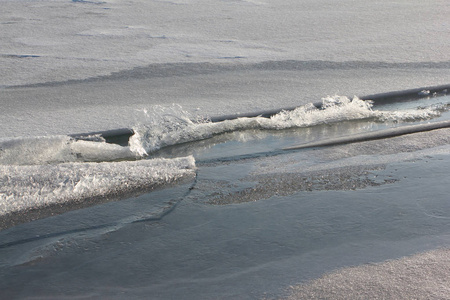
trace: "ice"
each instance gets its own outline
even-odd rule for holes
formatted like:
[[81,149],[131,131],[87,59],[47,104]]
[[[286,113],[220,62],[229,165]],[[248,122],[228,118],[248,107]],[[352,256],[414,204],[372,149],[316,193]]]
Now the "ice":
[[0,140],[0,216],[32,209],[36,210],[57,204],[78,205],[88,205],[94,199],[114,198],[146,191],[178,181],[185,177],[192,177],[195,172],[195,161],[193,157],[171,159],[137,160],[142,157],[130,147],[106,143],[100,136],[86,136],[84,140],[66,136],[55,136],[20,138],[4,138]]
[[155,105],[169,107],[174,103],[182,105],[183,109],[194,115],[209,117],[299,106],[312,102],[317,102],[326,95],[364,95],[446,83],[448,69],[423,69],[423,65],[388,66],[384,69],[379,69],[376,64],[288,61],[290,62],[275,62],[227,67],[221,64],[166,64],[149,66],[126,71],[121,71],[109,76],[94,78],[86,81],[62,83],[51,83],[42,86],[0,89],[0,104],[2,115],[0,119],[0,136],[9,137],[75,134],[122,128],[130,128],[136,124],[144,122],[142,114],[137,113],[145,109],[151,111]]
[[376,264],[365,265],[356,267],[344,268],[327,274],[317,279],[302,285],[293,286],[290,290],[290,296],[286,300],[319,298],[324,299],[365,299],[369,298],[376,299],[390,298],[395,299],[405,299],[409,298],[422,299],[444,299],[448,297],[450,290],[444,279],[450,267],[450,249],[440,249],[438,250],[430,251],[399,259]]
[[124,147],[114,144],[105,143],[104,141],[94,141],[80,140],[67,136],[45,136],[47,137],[11,138],[13,139],[6,138],[0,139],[0,165],[30,165],[69,162],[93,162],[112,161],[122,159],[132,159],[139,158],[139,155],[131,151],[129,147]]
[[[225,57],[231,63],[251,62],[273,60],[324,60],[341,61],[360,60],[400,62],[447,61],[449,42],[443,36],[448,28],[446,20],[448,8],[443,1],[424,2],[417,0],[405,4],[391,3],[380,4],[367,1],[357,3],[349,0],[341,1],[337,10],[333,1],[318,2],[310,0],[301,2],[290,0],[278,2],[250,1],[190,1],[3,1],[0,21],[6,30],[2,30],[0,37],[3,47],[0,56],[2,71],[0,85],[4,86],[95,77],[126,69],[157,63],[180,62],[223,62]],[[34,58],[17,59],[7,56],[25,54],[39,56]],[[415,22],[398,22],[398,20],[415,20]]]
[[135,134],[130,139],[130,148],[134,153],[145,156],[162,148],[179,144],[207,139],[220,134],[231,132],[255,129],[260,130],[279,130],[292,128],[311,127],[323,124],[330,124],[352,120],[363,120],[368,119],[380,122],[389,122],[398,123],[431,119],[440,116],[442,111],[448,110],[448,105],[435,105],[413,109],[391,111],[373,110],[371,101],[364,101],[356,97],[350,99],[344,96],[330,96],[322,99],[323,105],[320,109],[311,104],[299,107],[290,111],[283,111],[269,118],[262,117],[242,118],[232,119],[219,122],[211,122],[206,119],[197,118],[193,117],[179,106],[165,107],[155,106],[153,110],[145,111],[146,117],[143,124],[135,125],[134,130]]
[[[67,163],[51,165],[20,166],[12,165],[0,165],[0,216],[30,209],[41,209],[55,204],[62,205],[79,204],[88,199],[103,198],[113,198],[149,190],[175,182],[183,178],[192,178],[195,174],[195,161],[193,157],[181,157],[174,159],[160,159],[133,161],[92,163]],[[90,205],[88,200],[85,205]]]
[[[166,203],[168,195],[151,193],[139,201],[128,199],[131,212],[118,205],[98,205],[95,210],[109,216],[105,222],[97,213],[82,217],[83,210],[49,218],[3,230],[0,281],[2,298],[102,296],[112,298],[144,298],[154,294],[164,298],[199,298],[275,298],[263,293],[315,278],[336,268],[399,257],[438,246],[437,240],[448,247],[448,219],[435,218],[448,207],[447,165],[448,161],[448,129],[350,145],[256,157],[219,163],[202,162],[199,172],[192,156],[170,159],[141,159],[162,148],[230,133],[257,132],[303,127],[324,127],[325,135],[314,129],[307,139],[371,130],[367,122],[397,127],[408,122],[439,119],[449,104],[406,109],[374,108],[367,102],[343,96],[359,96],[418,88],[427,92],[433,86],[447,84],[450,76],[449,6],[446,0],[402,1],[230,0],[0,0],[0,220],[15,214],[29,221],[37,210],[56,214],[106,201],[116,200],[195,178],[196,183],[173,212],[156,222],[129,223],[119,230],[106,226],[129,216],[133,220],[140,203],[159,196],[155,203]],[[427,268],[448,258],[447,251],[413,258],[405,268],[395,262],[383,265],[384,273],[374,268],[344,269],[325,279],[325,291],[347,288],[362,291],[373,283],[383,283],[374,296],[395,286],[407,273],[409,280],[402,288],[420,287],[424,278],[443,279],[442,268]],[[225,207],[209,206],[201,194],[209,186],[208,195],[221,195],[226,184],[231,193],[257,184],[247,180],[262,180],[251,202],[239,203],[243,197]],[[133,127],[136,132],[128,146],[110,145],[97,136],[81,141],[78,133]],[[299,107],[268,118],[244,118],[213,123],[211,117],[287,107]],[[320,111],[309,104],[331,94],[344,95],[328,98]],[[313,192],[299,182],[309,170]],[[238,148],[231,153],[213,153],[211,161],[224,155],[248,154]],[[424,292],[438,289],[435,282],[424,281]],[[14,265],[14,257],[26,256],[36,248],[36,255],[16,261],[24,265]],[[440,297],[449,291],[441,290],[423,295]],[[148,203],[143,215],[158,209]],[[301,197],[284,196],[282,189]],[[393,184],[378,185],[384,179]],[[90,218],[89,225],[79,224]]]

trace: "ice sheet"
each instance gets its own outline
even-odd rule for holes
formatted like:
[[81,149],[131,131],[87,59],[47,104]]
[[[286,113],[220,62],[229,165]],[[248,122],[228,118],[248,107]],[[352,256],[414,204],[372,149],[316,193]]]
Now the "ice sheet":
[[[445,107],[406,110],[388,109],[373,110],[364,105],[342,105],[320,112],[303,108],[271,119],[252,118],[214,124],[188,119],[186,114],[169,113],[169,124],[161,114],[152,125],[145,113],[179,104],[192,116],[206,117],[304,105],[330,95],[364,95],[450,83],[448,0],[375,1],[291,0],[273,1],[147,0],[0,0],[0,138],[0,216],[21,211],[29,221],[29,207],[89,204],[83,200],[110,200],[196,176],[193,157],[129,161],[165,146],[202,139],[224,132],[253,128],[273,129],[368,118],[388,124],[439,118]],[[130,200],[131,214],[120,205],[112,205],[104,212],[110,218],[90,220],[89,225],[76,227],[85,217],[46,219],[35,229],[36,221],[0,231],[13,242],[2,242],[0,293],[4,298],[45,297],[74,297],[145,298],[152,294],[167,298],[239,298],[272,297],[264,291],[277,291],[287,285],[314,278],[334,268],[403,256],[448,244],[448,128],[432,132],[363,143],[266,157],[262,155],[220,163],[214,156],[187,199],[161,222],[132,223],[120,228],[97,229],[136,212],[139,201]],[[443,268],[416,269],[417,263],[433,264],[447,258],[447,252],[434,252],[429,255],[414,257],[405,264],[389,263],[373,268],[344,269],[324,279],[328,283],[318,288],[359,288],[360,276],[386,276],[402,270],[413,278],[402,288],[417,287],[423,271],[435,272],[437,281]],[[71,138],[66,135],[135,126],[138,132],[129,147]],[[445,290],[428,281],[423,291],[438,298]],[[150,204],[142,215],[162,214],[160,209]],[[226,206],[210,205],[227,191],[224,197]],[[171,205],[163,192],[155,203]],[[352,273],[358,275],[349,286],[338,280],[351,278]],[[392,286],[400,277],[393,276],[381,289]],[[251,196],[241,198],[240,190]]]
[[449,83],[449,41],[443,37],[448,30],[448,4],[441,0],[378,4],[370,1],[340,1],[338,8],[334,1],[254,1],[101,1],[16,1],[2,0],[0,41],[2,46],[0,52],[0,88],[1,128],[0,137],[66,134],[104,130],[133,126],[136,109],[151,109],[153,105],[181,104],[187,111],[210,116],[300,105],[317,101],[323,96],[337,94],[349,96],[370,94]]
[[349,268],[344,268],[327,274],[318,279],[302,285],[293,286],[290,291],[291,295],[284,300],[327,298],[338,299],[365,299],[369,298],[376,299],[390,298],[401,299],[413,298],[420,299],[444,299],[448,297],[450,290],[444,279],[447,275],[450,268],[450,249],[441,249],[418,254],[400,259],[376,264],[371,264]]
[[290,111],[283,111],[268,118],[262,117],[249,117],[226,120],[219,122],[211,122],[206,119],[197,119],[193,117],[179,106],[168,107],[156,107],[150,111],[145,111],[145,118],[141,124],[137,124],[133,129],[135,133],[130,139],[130,149],[140,155],[147,155],[164,147],[171,146],[183,143],[204,140],[220,134],[254,129],[261,130],[277,130],[312,127],[324,124],[332,124],[345,121],[372,120],[376,122],[397,123],[427,120],[438,117],[449,109],[449,105],[445,103],[412,109],[397,110],[391,111],[373,110],[371,101],[364,101],[356,97],[350,99],[344,96],[335,96],[322,99],[322,107],[318,108],[311,104],[302,106]]
[[133,161],[92,163],[74,163],[52,164],[30,166],[0,165],[0,217],[4,217],[14,213],[21,212],[25,215],[28,210],[38,210],[54,206],[72,205],[81,207],[90,205],[94,203],[114,199],[128,195],[134,195],[176,182],[183,178],[193,178],[195,174],[195,161],[193,157],[185,157],[173,159],[160,159]]
[[2,86],[88,78],[155,63],[182,62],[200,62],[243,63],[272,60],[305,60],[411,62],[431,62],[448,61],[449,41],[443,37],[448,29],[447,17],[449,9],[446,1],[438,0],[426,2],[416,0],[405,3],[377,3],[369,1],[355,2],[350,0],[340,1],[338,10],[332,1],[259,1],[146,1],[3,1],[0,21],[3,28],[0,37],[3,46],[0,56],[0,62],[3,67],[0,81]]

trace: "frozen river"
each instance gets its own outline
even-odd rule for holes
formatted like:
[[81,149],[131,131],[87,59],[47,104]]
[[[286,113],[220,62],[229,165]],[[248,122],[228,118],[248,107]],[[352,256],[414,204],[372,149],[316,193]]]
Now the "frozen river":
[[[0,0],[0,291],[0,299],[218,299],[399,298],[444,299],[448,297],[449,245],[450,98],[447,94],[450,81],[448,1],[405,1],[384,3],[369,1],[204,1],[184,0],[138,1]],[[121,142],[82,134],[125,128]],[[326,142],[326,147],[307,143]],[[257,114],[272,111],[271,117]]]

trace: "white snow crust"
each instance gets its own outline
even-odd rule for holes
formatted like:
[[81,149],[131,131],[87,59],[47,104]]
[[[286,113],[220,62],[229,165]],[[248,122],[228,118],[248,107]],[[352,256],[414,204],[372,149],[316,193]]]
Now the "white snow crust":
[[449,30],[447,18],[449,12],[448,3],[444,0],[396,2],[383,2],[342,0],[337,3],[331,0],[317,2],[313,0],[301,1],[290,0],[276,1],[148,1],[144,0],[122,1],[80,1],[62,0],[58,1],[2,0],[0,41],[2,45],[0,52],[1,75],[0,84],[4,86],[84,78],[109,74],[116,71],[156,63],[181,62],[223,62],[228,63],[294,59],[299,60],[323,60],[340,61],[357,60],[409,62],[414,61],[439,61],[448,60],[450,42],[444,35]]

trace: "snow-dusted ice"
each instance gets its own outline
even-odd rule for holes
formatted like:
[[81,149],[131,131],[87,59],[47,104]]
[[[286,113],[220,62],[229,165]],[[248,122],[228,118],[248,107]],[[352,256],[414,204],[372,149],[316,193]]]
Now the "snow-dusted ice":
[[330,95],[357,96],[448,83],[449,73],[448,4],[446,0],[396,2],[350,1],[272,1],[143,1],[73,1],[69,0],[41,1],[2,0],[0,15],[0,102],[2,112],[0,136],[14,136],[79,133],[132,126],[141,119],[140,109],[150,109],[154,104],[170,105],[175,102],[188,111],[203,116],[210,116],[305,104]]
[[171,63],[195,63],[202,62],[236,64],[244,64],[265,61],[297,60],[302,61],[318,60],[339,62],[350,61],[363,61],[392,63],[447,62],[449,49],[448,30],[448,4],[445,0],[423,1],[417,0],[405,2],[341,1],[337,4],[332,1],[292,0],[274,1],[211,1],[203,0],[181,1],[114,1],[73,1],[69,0],[41,1],[2,0],[1,24],[2,28],[1,35],[2,44],[0,61],[2,66],[1,86],[7,86],[90,78],[152,64]]
[[[0,0],[0,298],[11,299],[43,298],[148,299],[241,299],[391,297],[445,298],[450,287],[442,278],[448,270],[448,250],[434,250],[450,247],[448,192],[450,98],[448,92],[450,81],[449,1],[283,0]],[[416,125],[425,129],[428,123],[441,124],[438,129],[387,138],[390,129]],[[377,130],[379,138],[336,145],[336,140],[368,135]],[[328,141],[328,147],[291,150],[294,145]],[[394,93],[381,100],[384,93],[414,89],[409,102]],[[100,133],[109,130],[122,133],[120,142]],[[271,110],[271,117],[257,115]],[[366,95],[374,95],[376,101],[368,101]]]

